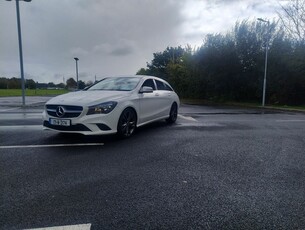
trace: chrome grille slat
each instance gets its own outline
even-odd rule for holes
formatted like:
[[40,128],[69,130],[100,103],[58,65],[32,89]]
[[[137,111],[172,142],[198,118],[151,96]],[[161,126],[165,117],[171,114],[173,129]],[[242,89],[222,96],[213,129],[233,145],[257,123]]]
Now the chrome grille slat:
[[65,114],[59,118],[73,118],[77,117],[82,113],[83,109],[84,108],[80,106],[64,105],[46,105],[46,110],[49,115],[55,117],[59,117],[56,112],[57,108],[60,106],[64,108]]

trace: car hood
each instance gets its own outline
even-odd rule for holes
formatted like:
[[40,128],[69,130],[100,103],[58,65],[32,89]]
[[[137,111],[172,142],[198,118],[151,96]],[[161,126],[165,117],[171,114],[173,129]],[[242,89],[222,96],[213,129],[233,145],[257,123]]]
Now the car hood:
[[120,99],[126,97],[130,96],[131,92],[129,91],[109,91],[98,90],[94,91],[81,91],[73,92],[61,95],[53,98],[49,100],[46,104],[54,104],[69,105],[90,106],[109,101],[115,101]]

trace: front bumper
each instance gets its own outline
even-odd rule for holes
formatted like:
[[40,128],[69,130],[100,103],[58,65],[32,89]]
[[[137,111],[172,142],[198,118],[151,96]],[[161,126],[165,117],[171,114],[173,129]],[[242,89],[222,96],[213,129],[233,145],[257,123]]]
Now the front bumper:
[[50,123],[50,119],[59,119],[61,118],[50,116],[45,110],[43,113],[43,129],[48,130],[53,130],[58,132],[67,133],[77,133],[85,135],[99,135],[112,134],[117,132],[117,126],[120,114],[118,111],[114,110],[110,114],[106,114],[86,115],[87,111],[83,111],[81,115],[75,118],[69,118],[70,122],[70,126],[53,125]]

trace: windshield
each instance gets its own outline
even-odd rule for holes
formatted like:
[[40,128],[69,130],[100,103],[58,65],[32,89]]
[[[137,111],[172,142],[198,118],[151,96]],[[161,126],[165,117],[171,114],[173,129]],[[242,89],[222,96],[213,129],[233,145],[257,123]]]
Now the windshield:
[[88,91],[95,90],[102,90],[121,91],[130,91],[134,89],[135,89],[139,82],[140,78],[136,77],[112,77],[110,78],[106,78],[89,88]]

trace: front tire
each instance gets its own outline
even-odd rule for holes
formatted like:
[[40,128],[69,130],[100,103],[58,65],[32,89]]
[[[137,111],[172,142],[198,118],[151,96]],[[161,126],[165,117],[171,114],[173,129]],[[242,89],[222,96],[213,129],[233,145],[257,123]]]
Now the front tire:
[[170,114],[169,113],[169,117],[170,118],[166,119],[167,123],[172,124],[176,122],[178,114],[178,107],[176,103],[173,103],[171,107]]
[[131,136],[134,132],[136,128],[137,118],[136,112],[132,109],[130,108],[126,108],[122,113],[119,119],[118,123],[117,132],[119,136],[123,138],[127,138]]

